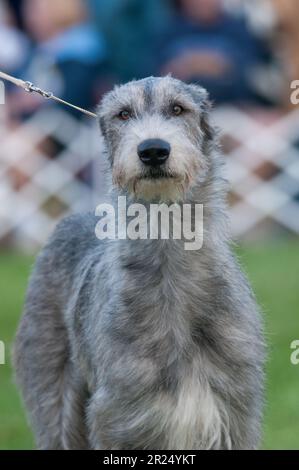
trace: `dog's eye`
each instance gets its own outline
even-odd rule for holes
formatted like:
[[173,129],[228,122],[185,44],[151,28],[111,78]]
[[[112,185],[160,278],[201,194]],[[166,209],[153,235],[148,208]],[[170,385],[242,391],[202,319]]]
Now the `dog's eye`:
[[183,107],[181,105],[175,104],[172,107],[172,111],[173,115],[178,116],[184,111]]
[[122,110],[119,114],[118,116],[120,119],[125,121],[126,120],[130,119],[131,115],[129,111],[127,110]]

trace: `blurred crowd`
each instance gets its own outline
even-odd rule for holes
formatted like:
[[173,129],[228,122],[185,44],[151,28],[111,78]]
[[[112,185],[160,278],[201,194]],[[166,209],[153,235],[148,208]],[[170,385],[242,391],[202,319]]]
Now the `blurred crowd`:
[[[299,43],[298,0],[83,0],[0,0],[0,69],[28,80],[66,100],[88,109],[92,109],[105,91],[109,90],[114,84],[149,75],[163,75],[169,73],[186,81],[199,82],[209,90],[213,101],[217,104],[227,103],[287,107],[289,102],[289,82],[299,77],[299,57],[297,53]],[[10,116],[17,121],[25,118],[42,105],[41,98],[10,88],[9,95]],[[79,119],[77,111],[67,110]]]
[[[207,88],[221,120],[220,127],[228,120],[233,129],[224,134],[221,141],[224,155],[236,155],[235,177],[239,174],[242,183],[235,180],[230,203],[242,208],[235,213],[239,232],[240,226],[251,227],[270,216],[282,220],[282,224],[299,233],[298,216],[298,179],[291,176],[291,159],[286,172],[280,159],[297,155],[299,144],[295,112],[293,131],[291,122],[283,124],[293,106],[290,102],[290,82],[299,79],[299,39],[299,0],[0,0],[0,70],[32,82],[37,86],[75,105],[93,111],[103,94],[111,89],[115,84],[152,75],[158,76],[170,73],[184,81],[199,83]],[[2,145],[0,151],[0,161],[2,209],[0,231],[0,243],[11,243],[13,230],[17,235],[16,244],[20,244],[26,229],[19,231],[23,224],[34,239],[41,241],[47,231],[44,225],[82,206],[85,196],[87,208],[91,206],[88,198],[96,191],[97,197],[105,188],[104,170],[93,165],[99,165],[98,148],[91,150],[91,138],[83,152],[84,130],[91,130],[89,118],[75,110],[6,84],[5,89],[5,106],[0,107]],[[262,212],[249,202],[251,190],[255,199],[260,187],[263,196]],[[281,192],[292,209],[281,212],[279,204]],[[255,146],[247,147],[253,131],[260,135]],[[265,195],[262,191],[270,185],[273,189]],[[240,162],[247,168],[240,172]],[[224,105],[234,105],[227,110]],[[235,118],[229,114],[232,108]],[[279,137],[283,143],[279,148]]]

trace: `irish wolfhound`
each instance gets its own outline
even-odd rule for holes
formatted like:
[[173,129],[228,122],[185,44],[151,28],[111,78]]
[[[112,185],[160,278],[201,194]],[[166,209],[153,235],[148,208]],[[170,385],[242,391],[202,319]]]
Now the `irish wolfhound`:
[[152,203],[203,204],[203,247],[195,251],[185,251],[183,239],[123,239],[99,241],[95,235],[96,217],[92,214],[73,216],[61,222],[39,257],[30,281],[25,308],[15,346],[15,362],[18,379],[39,449],[255,449],[260,439],[263,381],[264,346],[260,317],[252,292],[231,251],[226,226],[225,183],[221,175],[222,159],[218,151],[215,132],[210,120],[207,94],[201,87],[185,84],[171,77],[142,79],[116,88],[103,99],[98,112],[112,178],[109,199],[113,205],[119,195],[126,196],[128,204],[137,202],[147,207]]

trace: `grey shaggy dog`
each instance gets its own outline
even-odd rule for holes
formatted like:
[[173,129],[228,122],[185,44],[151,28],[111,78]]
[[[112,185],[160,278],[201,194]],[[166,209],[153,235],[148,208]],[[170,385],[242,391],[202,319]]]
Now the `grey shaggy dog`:
[[103,99],[98,113],[111,175],[110,203],[116,205],[118,195],[127,196],[127,203],[140,202],[149,208],[150,203],[204,204],[204,236],[202,248],[196,251],[184,250],[184,240],[119,240],[98,240],[95,235],[96,217],[90,214],[72,216],[61,223],[38,258],[30,281],[24,313],[17,336],[15,347],[16,373],[39,449],[255,449],[259,446],[263,400],[263,383],[264,346],[260,316],[253,294],[230,249],[225,207],[226,185],[221,175],[222,159],[219,153],[215,131],[210,122],[207,92],[199,86],[185,84],[168,76],[163,78],[148,78],[117,87]]

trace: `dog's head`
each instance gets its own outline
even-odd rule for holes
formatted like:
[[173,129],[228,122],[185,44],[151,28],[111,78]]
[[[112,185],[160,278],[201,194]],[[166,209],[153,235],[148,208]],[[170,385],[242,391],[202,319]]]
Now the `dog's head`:
[[112,167],[113,184],[138,197],[149,200],[177,201],[183,198],[185,193],[197,183],[205,180],[209,165],[209,156],[214,133],[209,123],[209,104],[206,90],[196,85],[189,85],[168,76],[161,78],[152,77],[132,82],[116,88],[105,96],[99,108],[99,119]]

